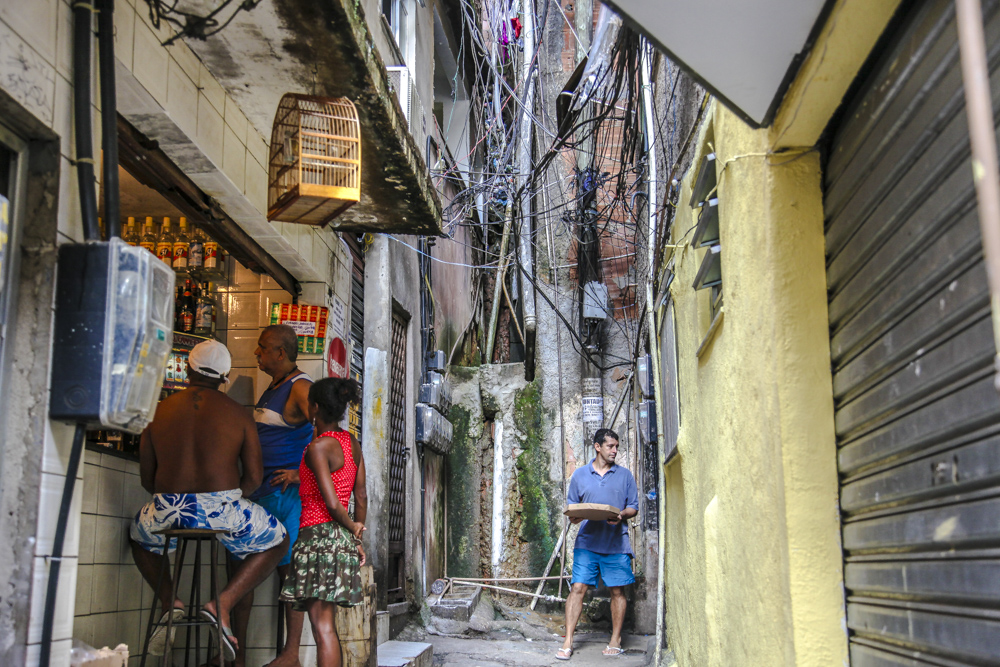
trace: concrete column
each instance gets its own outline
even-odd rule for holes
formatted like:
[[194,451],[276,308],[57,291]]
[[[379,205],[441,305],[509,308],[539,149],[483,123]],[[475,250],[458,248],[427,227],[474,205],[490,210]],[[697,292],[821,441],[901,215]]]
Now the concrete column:
[[388,545],[388,528],[387,505],[389,478],[389,405],[392,291],[390,285],[388,238],[380,235],[375,237],[372,246],[366,253],[365,278],[365,352],[362,405],[363,441],[369,509],[366,523],[367,535],[365,542],[373,566],[377,592],[378,609],[386,609]]

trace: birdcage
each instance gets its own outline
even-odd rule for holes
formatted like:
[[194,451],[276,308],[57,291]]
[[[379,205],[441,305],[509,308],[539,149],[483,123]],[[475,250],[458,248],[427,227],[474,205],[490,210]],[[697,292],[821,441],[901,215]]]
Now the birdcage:
[[327,98],[289,93],[282,97],[273,123],[269,162],[268,219],[322,227],[359,201],[361,160],[360,130],[357,112],[353,103],[345,98]]

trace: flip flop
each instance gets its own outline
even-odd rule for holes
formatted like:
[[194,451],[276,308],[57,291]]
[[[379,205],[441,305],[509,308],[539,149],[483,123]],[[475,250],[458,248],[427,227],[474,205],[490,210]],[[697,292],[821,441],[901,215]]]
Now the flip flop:
[[611,647],[609,644],[604,651],[601,653],[606,656],[616,656],[623,655],[626,651],[620,647]]
[[[235,660],[236,656],[236,647],[232,641],[236,637],[229,627],[222,625],[221,647],[224,661],[231,662]],[[215,614],[203,608],[199,611],[199,615],[204,619],[210,621],[209,629],[216,641],[219,640],[218,634],[219,622]]]
[[[181,621],[184,617],[185,613],[183,609],[175,608],[171,610],[163,613],[150,636],[147,647],[149,655],[160,656],[164,655],[166,647],[168,643],[167,634],[167,622],[171,615],[175,623]],[[172,644],[174,640],[176,632],[176,626],[172,626],[169,638],[169,643]]]
[[556,653],[556,659],[561,660],[569,660],[573,653],[573,648],[559,648]]

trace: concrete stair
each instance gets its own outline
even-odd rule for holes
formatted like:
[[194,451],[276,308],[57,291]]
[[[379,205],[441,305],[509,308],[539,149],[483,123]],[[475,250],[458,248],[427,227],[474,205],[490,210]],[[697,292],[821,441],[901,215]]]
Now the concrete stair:
[[432,667],[433,659],[433,648],[431,644],[419,642],[403,642],[394,640],[380,644],[377,648],[377,667]]
[[453,589],[439,600],[439,596],[432,594],[427,599],[432,615],[441,618],[457,621],[468,622],[480,599],[482,589],[478,586],[472,587],[461,586]]

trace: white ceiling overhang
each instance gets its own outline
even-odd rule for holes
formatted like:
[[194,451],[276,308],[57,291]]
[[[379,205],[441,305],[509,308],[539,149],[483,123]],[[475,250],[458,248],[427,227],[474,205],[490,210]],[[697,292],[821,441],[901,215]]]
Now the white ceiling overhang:
[[833,4],[831,0],[646,0],[603,0],[621,14],[624,20],[685,69],[725,104],[754,127],[769,125],[785,92],[810,48]]

